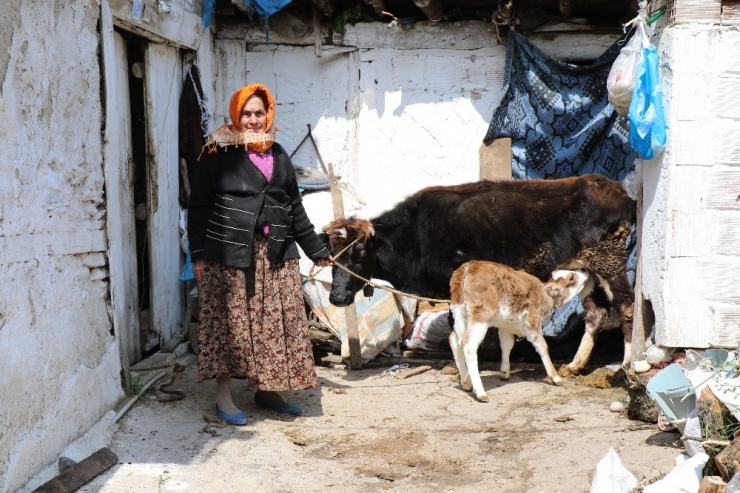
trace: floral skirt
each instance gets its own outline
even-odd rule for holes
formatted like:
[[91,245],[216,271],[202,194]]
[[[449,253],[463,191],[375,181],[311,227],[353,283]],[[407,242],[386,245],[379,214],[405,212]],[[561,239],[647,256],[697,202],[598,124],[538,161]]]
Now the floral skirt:
[[249,380],[248,388],[270,391],[305,390],[318,386],[301,285],[298,259],[290,259],[279,265],[270,265],[267,253],[267,243],[264,238],[255,238],[252,265],[249,269],[239,269],[208,261],[204,262],[204,272],[200,287],[198,382],[222,376]]

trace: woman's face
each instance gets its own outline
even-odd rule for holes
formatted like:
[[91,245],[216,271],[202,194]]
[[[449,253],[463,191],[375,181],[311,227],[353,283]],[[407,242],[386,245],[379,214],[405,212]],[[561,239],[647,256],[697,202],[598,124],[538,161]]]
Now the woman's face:
[[241,127],[251,132],[257,133],[264,132],[267,119],[266,111],[264,103],[260,97],[256,96],[251,96],[242,109],[240,118],[240,122]]

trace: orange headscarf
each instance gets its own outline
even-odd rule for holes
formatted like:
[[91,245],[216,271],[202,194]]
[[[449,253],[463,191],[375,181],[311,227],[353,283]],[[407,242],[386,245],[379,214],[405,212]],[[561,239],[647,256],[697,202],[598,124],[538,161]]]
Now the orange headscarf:
[[[273,126],[275,110],[275,101],[269,90],[262,84],[256,83],[242,87],[232,95],[229,106],[229,113],[232,123],[223,125],[212,134],[206,145],[209,149],[215,149],[216,145],[223,147],[230,145],[245,145],[252,150],[263,153],[270,149],[275,139],[275,130]],[[241,127],[240,122],[241,112],[248,99],[254,95],[259,95],[266,104],[266,125],[263,133],[253,133]]]

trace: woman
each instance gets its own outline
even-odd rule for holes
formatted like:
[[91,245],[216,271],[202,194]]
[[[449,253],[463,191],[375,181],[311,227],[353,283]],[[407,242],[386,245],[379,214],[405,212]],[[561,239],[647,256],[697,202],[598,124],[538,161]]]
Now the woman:
[[216,413],[230,424],[246,425],[248,416],[232,402],[231,378],[249,379],[249,389],[255,389],[255,404],[281,412],[300,415],[302,408],[286,403],[278,391],[313,389],[318,386],[310,342],[299,273],[297,242],[313,262],[320,266],[328,266],[333,260],[328,250],[315,232],[302,204],[293,167],[285,150],[274,141],[274,98],[262,84],[251,84],[236,91],[231,98],[229,109],[232,124],[224,125],[214,132],[198,165],[189,203],[188,231],[194,273],[199,284],[199,382],[215,378],[217,383]]

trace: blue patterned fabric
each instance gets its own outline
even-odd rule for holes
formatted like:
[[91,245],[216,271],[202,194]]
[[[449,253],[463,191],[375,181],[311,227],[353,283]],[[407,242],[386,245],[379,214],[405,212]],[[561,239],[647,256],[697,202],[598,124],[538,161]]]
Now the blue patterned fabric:
[[501,101],[494,113],[484,141],[505,137],[512,138],[512,176],[517,179],[556,178],[595,173],[620,181],[632,170],[636,155],[628,141],[629,128],[627,119],[617,114],[607,99],[606,81],[612,64],[619,52],[621,40],[614,44],[591,65],[579,66],[552,59],[530,44],[522,34],[512,31],[508,36],[504,93]]
[[[633,169],[637,153],[633,151],[629,143],[629,122],[615,111],[608,101],[606,83],[610,69],[625,40],[621,39],[614,44],[591,65],[579,66],[552,59],[530,44],[524,36],[512,30],[508,35],[506,65],[502,100],[494,113],[484,141],[505,137],[512,138],[512,177],[516,179],[537,179],[560,178],[595,173],[620,182]],[[584,308],[579,298],[574,298],[569,304],[557,311],[543,329],[543,333],[556,343],[565,338],[580,322]],[[633,226],[627,245],[631,252],[627,267],[629,280],[634,285],[636,257],[636,237]]]

